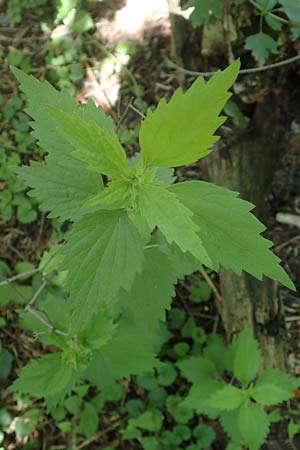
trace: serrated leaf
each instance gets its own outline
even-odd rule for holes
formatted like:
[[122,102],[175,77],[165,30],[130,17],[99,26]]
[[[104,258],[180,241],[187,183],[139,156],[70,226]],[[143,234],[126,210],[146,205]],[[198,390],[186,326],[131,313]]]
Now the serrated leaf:
[[239,409],[235,410],[229,411],[224,411],[220,414],[219,419],[223,429],[231,440],[234,442],[241,442],[242,438],[238,428],[238,419]]
[[154,410],[152,411],[147,411],[143,413],[136,418],[132,419],[130,419],[129,423],[130,425],[147,431],[156,432],[160,430],[162,424],[163,418],[162,413],[158,410]]
[[157,364],[152,347],[152,342],[148,343],[141,339],[137,339],[135,334],[130,334],[134,329],[129,326],[119,332],[98,351],[95,352],[92,360],[86,372],[86,377],[99,388],[109,386],[113,380],[118,380],[122,378],[127,378],[131,375],[137,375],[151,370]]
[[144,252],[144,260],[141,273],[137,275],[129,292],[121,291],[118,297],[118,301],[123,307],[125,311],[130,312],[136,323],[140,324],[141,328],[144,333],[153,334],[153,330],[158,328],[160,321],[165,321],[165,310],[169,309],[172,297],[175,295],[174,285],[179,277],[179,273],[174,269],[168,256],[158,247],[151,247]]
[[269,422],[267,414],[257,405],[249,402],[242,405],[239,411],[238,418],[238,427],[242,437],[245,443],[246,443],[250,450],[259,450],[264,442],[266,438],[269,431]]
[[228,371],[232,371],[232,357],[229,349],[226,345],[222,337],[216,333],[210,333],[207,340],[206,346],[203,352],[204,357],[212,361],[216,368],[217,372],[222,372],[226,370]]
[[289,399],[293,396],[292,392],[289,393],[284,389],[277,385],[273,384],[262,384],[262,383],[258,386],[254,387],[251,391],[251,395],[255,401],[263,405],[268,406],[278,404],[283,402]]
[[29,104],[28,113],[34,120],[31,124],[34,137],[38,140],[39,144],[49,155],[45,164],[34,162],[29,166],[24,166],[17,169],[18,174],[34,189],[30,192],[41,204],[42,211],[50,211],[50,217],[58,217],[62,220],[79,218],[81,214],[83,201],[101,189],[102,181],[101,176],[88,171],[85,163],[75,159],[70,155],[74,149],[62,136],[57,133],[55,121],[44,108],[45,104],[58,108],[68,114],[76,112],[86,121],[96,124],[106,129],[108,133],[113,134],[113,123],[110,117],[106,117],[101,108],[97,108],[91,100],[84,107],[74,100],[67,91],[57,91],[47,81],[41,82],[31,76],[27,75],[18,69],[12,68],[14,74],[20,82],[20,87],[27,97]]
[[70,292],[70,301],[73,311],[73,325],[76,326],[80,323],[87,322],[101,304],[109,305],[115,299],[121,288],[129,290],[134,280],[135,275],[141,270],[143,259],[143,243],[137,230],[128,217],[126,213],[120,210],[112,211],[101,210],[91,214],[87,215],[77,222],[67,236],[68,243],[64,249],[65,259],[64,267],[68,272],[66,284]]
[[90,349],[99,349],[107,343],[111,339],[114,334],[116,330],[117,325],[104,308],[99,308],[96,313],[86,327],[83,327],[78,334],[78,339],[81,344]]
[[111,133],[94,122],[85,121],[77,113],[69,114],[51,106],[44,106],[49,115],[55,119],[56,123],[56,130],[58,134],[62,135],[73,148],[72,155],[85,163],[90,170],[99,172],[113,178],[125,177],[129,175],[129,170],[127,164],[125,152],[118,140],[117,135]]
[[223,71],[218,71],[206,84],[202,78],[198,78],[184,95],[178,88],[168,103],[162,98],[154,112],[148,109],[146,119],[142,122],[140,132],[140,142],[144,166],[153,166],[174,167],[192,163],[210,153],[209,148],[219,139],[214,134],[218,127],[223,124],[225,118],[219,116],[225,104],[231,95],[228,90],[236,79],[240,65],[238,60]]
[[193,26],[196,27],[203,25],[203,23],[208,22],[212,15],[220,19],[222,16],[222,0],[189,0],[183,4],[182,9],[185,10],[189,8],[194,7],[194,9],[189,18]]
[[193,356],[186,359],[179,361],[177,364],[183,375],[185,377],[192,383],[196,383],[201,381],[201,379],[213,378],[216,373],[216,368],[214,364],[207,358],[201,355]]
[[92,437],[94,435],[98,428],[98,424],[99,420],[97,412],[92,404],[85,402],[84,407],[80,414],[79,432],[81,432],[88,439]]
[[40,163],[33,160],[29,166],[23,166],[15,169],[16,173],[20,175],[27,185],[33,188],[29,193],[29,195],[36,198],[40,204],[41,211],[50,212],[47,217],[52,218],[57,218],[61,221],[78,219],[90,210],[82,205],[88,198],[102,190],[103,184],[102,179],[100,175],[89,171],[83,166],[81,162],[70,158],[64,158],[60,162],[52,158],[48,158],[45,163]]
[[232,442],[230,442],[226,447],[226,449],[224,450],[243,450],[243,449],[239,444]]
[[242,390],[235,387],[231,385],[227,385],[218,390],[212,395],[208,398],[207,403],[208,405],[221,411],[229,411],[237,409],[241,404],[244,400],[245,396]]
[[271,54],[278,54],[277,44],[275,40],[270,36],[262,32],[247,37],[244,48],[252,51],[254,56],[262,66],[265,63]]
[[257,374],[259,368],[260,362],[260,353],[257,341],[253,338],[249,327],[245,327],[241,334],[237,338],[235,354],[234,361],[234,366],[233,371],[235,376],[243,385],[247,385],[250,381],[254,379]]
[[151,230],[157,226],[168,242],[170,243],[174,242],[180,247],[183,252],[189,252],[202,263],[209,266],[211,264],[206,252],[203,247],[200,237],[197,235],[198,227],[193,220],[193,213],[182,204],[178,200],[175,195],[170,192],[163,186],[149,184],[140,189],[138,200],[139,211],[142,217],[145,218]]
[[105,115],[102,109],[96,106],[93,101],[89,100],[86,105],[82,106],[72,98],[67,90],[58,91],[46,81],[41,82],[32,76],[26,74],[17,68],[11,67],[11,70],[20,83],[20,87],[27,97],[29,105],[26,111],[35,121],[30,123],[34,131],[33,135],[39,141],[39,145],[47,152],[60,161],[63,156],[70,155],[73,149],[63,137],[57,134],[55,121],[44,108],[45,105],[50,105],[67,113],[78,113],[84,120],[93,122],[104,128],[110,133],[114,134],[114,125],[111,117]]
[[182,404],[186,408],[195,410],[199,414],[204,414],[211,418],[215,418],[219,415],[220,411],[207,403],[207,399],[212,395],[218,390],[222,389],[224,384],[216,379],[210,378],[205,379],[203,378],[192,386],[187,397],[185,399]]
[[102,207],[106,209],[114,209],[125,208],[130,205],[131,195],[132,195],[131,184],[128,180],[117,180],[109,183],[105,189],[99,191],[85,202],[85,206],[98,206]]
[[269,250],[272,243],[260,235],[265,229],[264,225],[256,219],[254,215],[250,213],[254,205],[237,197],[237,193],[210,183],[199,181],[192,181],[179,183],[169,188],[171,192],[175,193],[179,201],[194,213],[193,220],[199,227],[199,232],[203,245],[212,261],[214,270],[218,270],[219,265],[231,270],[239,276],[245,271],[261,281],[265,275],[292,289],[296,289],[288,276],[280,265],[280,259]]
[[299,388],[300,383],[299,380],[293,377],[287,373],[283,372],[279,369],[275,368],[271,368],[265,370],[260,376],[256,384],[256,388],[262,387],[266,385],[276,385],[280,390],[285,391],[285,395],[287,399],[293,397],[293,390]]
[[193,433],[194,436],[197,440],[197,447],[199,450],[204,449],[209,449],[216,436],[214,429],[204,424],[199,424],[194,428]]
[[36,360],[33,360],[23,368],[17,380],[13,384],[11,388],[25,394],[29,394],[38,397],[43,397],[48,401],[52,400],[55,403],[61,400],[72,387],[76,380],[72,367],[65,362],[61,353],[57,352],[57,353],[48,354]]

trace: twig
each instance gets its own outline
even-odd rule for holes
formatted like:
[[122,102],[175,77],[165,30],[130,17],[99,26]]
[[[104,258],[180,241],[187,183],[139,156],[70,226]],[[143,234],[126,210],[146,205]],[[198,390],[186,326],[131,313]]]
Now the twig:
[[[258,67],[255,67],[247,69],[241,69],[238,75],[254,73],[265,71],[286,65],[291,64],[296,61],[300,60],[300,55],[299,55],[271,64]],[[169,66],[182,72],[188,75],[194,76],[198,76],[209,77],[213,76],[217,71],[202,72],[194,71],[189,70],[177,65],[167,57],[165,55],[165,61]]]
[[70,337],[68,334],[58,329],[52,324],[49,322],[33,308],[31,306],[27,305],[26,307],[26,311],[30,313],[34,316],[43,324],[52,332],[65,337]]
[[293,237],[287,241],[273,247],[277,250],[281,249],[293,242],[300,239],[300,235]]
[[48,280],[46,279],[43,280],[43,281],[32,297],[28,304],[26,305],[24,309],[25,311],[29,311],[34,305],[35,302],[39,296],[48,284]]
[[[39,268],[35,268],[37,269],[28,270],[20,273],[10,278],[5,279],[4,281],[0,282],[0,286],[4,286],[5,285],[10,284],[16,280],[17,280],[24,277],[24,276],[28,276],[28,277],[40,271],[40,269]],[[1,274],[2,276],[2,273]]]
[[228,59],[229,64],[230,64],[234,61],[234,57],[231,44],[230,29],[229,15],[230,13],[230,6],[231,0],[224,0],[222,16],[222,23],[224,38],[227,47]]
[[3,286],[11,283],[25,276],[29,276],[39,272],[41,271],[41,272],[45,270],[52,260],[57,254],[65,244],[66,243],[62,243],[58,249],[52,254],[44,266],[40,267],[30,270],[22,272],[12,277],[8,278],[1,282],[0,281],[0,286]]
[[201,274],[207,283],[211,288],[215,295],[217,299],[220,304],[222,303],[222,298],[220,293],[218,289],[214,283],[213,282],[211,278],[207,273],[205,270],[206,269],[201,269]]
[[134,97],[131,97],[123,113],[120,118],[116,127],[116,132],[118,132],[122,123],[124,120],[127,114],[131,104],[132,104]]
[[276,221],[281,223],[288,224],[294,226],[298,226],[296,227],[300,228],[300,217],[299,215],[284,213],[277,213],[276,216]]
[[106,428],[102,430],[101,430],[89,439],[88,439],[84,441],[78,446],[76,446],[76,450],[80,450],[99,439],[101,437],[107,433],[117,428],[125,422],[129,418],[126,416],[116,420],[116,422]]
[[134,106],[131,104],[130,103],[129,108],[132,109],[134,111],[144,119],[146,118],[146,116]]
[[[286,24],[296,24],[296,22],[290,21],[279,16],[271,12],[267,11],[266,14],[271,17],[280,22]],[[250,3],[255,7],[261,11],[263,11],[263,7],[255,2],[254,0],[249,0]]]

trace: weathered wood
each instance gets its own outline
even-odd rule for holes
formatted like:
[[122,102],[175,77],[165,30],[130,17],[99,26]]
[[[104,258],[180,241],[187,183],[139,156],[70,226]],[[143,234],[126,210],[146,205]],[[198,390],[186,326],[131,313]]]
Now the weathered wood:
[[[171,55],[174,62],[179,66],[196,70],[195,61],[195,54],[198,64],[201,52],[200,49],[201,45],[202,27],[195,28],[194,30],[191,24],[182,14],[180,3],[180,0],[167,0],[170,15],[171,31],[172,29],[171,38]],[[183,87],[185,83],[185,76],[183,72],[179,71],[177,73],[177,79]]]
[[[252,202],[256,205],[254,212],[265,223],[267,215],[266,196],[270,190],[272,177],[278,162],[284,130],[285,108],[281,97],[272,94],[268,96],[261,102],[257,104],[250,130],[231,133],[223,138],[211,156],[205,159],[209,179],[224,187],[240,192],[242,198]],[[282,307],[277,296],[277,286],[275,282],[265,279],[262,283],[246,274],[239,278],[228,270],[220,269],[220,281],[222,297],[222,313],[224,325],[228,339],[232,339],[248,323],[259,340],[262,350],[264,367],[278,367],[283,368],[285,364],[285,357],[284,344],[285,330]]]

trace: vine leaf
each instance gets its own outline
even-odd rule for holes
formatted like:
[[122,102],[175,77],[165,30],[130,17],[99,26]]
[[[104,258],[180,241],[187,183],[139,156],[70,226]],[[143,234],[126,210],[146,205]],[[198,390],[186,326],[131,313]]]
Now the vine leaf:
[[266,62],[270,55],[271,54],[278,54],[277,44],[275,40],[270,36],[262,32],[247,37],[244,48],[252,51],[254,56],[262,66]]
[[174,167],[192,163],[210,153],[209,148],[220,138],[213,134],[221,124],[227,119],[218,115],[231,95],[228,91],[237,77],[241,62],[237,61],[223,71],[219,71],[206,83],[200,76],[184,94],[180,88],[176,90],[168,103],[162,98],[154,112],[148,109],[146,119],[142,122],[139,136],[144,166]]
[[291,21],[295,23],[295,22],[300,24],[300,1],[298,0],[278,0],[281,5],[280,11],[284,12]]
[[143,243],[137,230],[124,211],[120,210],[115,211],[101,210],[85,216],[75,224],[73,228],[67,236],[68,242],[64,250],[65,258],[64,268],[68,271],[66,286],[70,293],[70,302],[73,309],[73,325],[75,326],[90,319],[102,303],[108,305],[115,299],[121,288],[129,290],[137,273],[141,270],[143,259]]
[[189,18],[194,28],[203,25],[203,23],[208,22],[212,15],[220,19],[222,16],[222,0],[189,0],[183,4],[182,9],[185,10],[191,7],[195,7]]
[[199,227],[199,233],[204,247],[212,261],[214,270],[218,270],[220,264],[240,276],[244,270],[259,280],[265,275],[277,281],[295,291],[295,286],[279,263],[280,259],[269,250],[273,243],[260,235],[265,229],[264,225],[250,212],[254,205],[237,197],[237,193],[212,184],[200,181],[191,181],[177,184],[169,188],[169,191],[175,193],[179,201],[194,213],[193,220]]

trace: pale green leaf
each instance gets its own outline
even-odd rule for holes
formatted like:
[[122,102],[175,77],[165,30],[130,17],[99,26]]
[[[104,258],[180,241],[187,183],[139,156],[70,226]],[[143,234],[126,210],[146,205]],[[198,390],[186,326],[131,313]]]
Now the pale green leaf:
[[266,438],[269,431],[269,422],[267,414],[257,405],[249,402],[242,405],[239,412],[238,419],[238,427],[242,437],[245,443],[246,443],[250,450],[259,450],[264,442]]
[[192,163],[210,153],[209,148],[219,139],[214,134],[218,127],[223,124],[225,118],[218,116],[231,95],[228,90],[236,79],[240,65],[238,60],[222,72],[218,71],[206,84],[202,78],[198,78],[184,95],[178,88],[168,103],[163,98],[154,112],[148,109],[146,118],[142,123],[140,131],[140,142],[144,166],[179,166]]
[[208,398],[207,403],[208,405],[221,411],[229,411],[237,409],[241,404],[244,400],[245,396],[243,391],[231,385],[227,385],[218,390],[212,395]]
[[247,385],[250,381],[254,379],[257,374],[259,368],[260,362],[260,353],[257,341],[253,338],[249,327],[245,327],[241,334],[237,338],[235,354],[234,361],[234,369],[233,371],[235,376],[243,385]]
[[242,440],[241,435],[238,428],[238,419],[239,409],[235,409],[237,410],[228,411],[224,411],[220,413],[219,420],[223,429],[231,440],[234,442],[241,442]]
[[189,252],[202,263],[210,266],[211,262],[203,246],[200,238],[196,233],[200,230],[193,220],[193,213],[178,200],[174,194],[170,192],[163,186],[149,184],[140,188],[138,200],[139,211],[142,217],[145,218],[152,231],[157,226],[168,242],[170,243],[174,242],[180,247],[183,252]]
[[[284,372],[277,368],[271,368],[265,370],[260,376],[256,384],[256,389],[260,389],[267,385],[273,385],[277,386],[285,397],[285,401],[293,396],[293,390],[299,388],[300,384],[299,380]],[[277,395],[281,395],[278,391]],[[278,403],[275,402],[271,404]]]
[[204,414],[211,418],[215,418],[219,415],[220,411],[216,408],[211,406],[207,401],[209,397],[213,395],[216,391],[221,389],[224,385],[223,383],[215,379],[210,377],[211,378],[204,378],[197,382],[193,384],[190,390],[188,395],[185,399],[182,404],[186,408],[195,410],[197,414]]
[[250,213],[254,206],[249,202],[239,199],[236,193],[213,184],[200,181],[190,181],[170,186],[169,191],[175,193],[179,201],[194,213],[193,220],[199,227],[199,234],[204,247],[212,261],[214,270],[218,270],[219,265],[231,270],[239,276],[245,271],[261,281],[265,275],[292,289],[296,289],[288,276],[280,265],[280,259],[269,250],[273,243],[259,235],[265,230],[264,225],[256,219],[254,215]]
[[141,270],[143,259],[143,243],[137,230],[128,217],[126,213],[120,210],[112,211],[101,210],[91,214],[87,215],[77,222],[67,236],[68,243],[64,250],[65,258],[64,269],[68,270],[67,287],[70,291],[70,302],[72,306],[74,326],[89,320],[100,304],[109,305],[115,299],[121,288],[129,290],[134,280],[135,275]]
[[83,119],[76,113],[70,114],[51,106],[44,106],[49,115],[55,119],[56,123],[56,132],[64,137],[71,146],[75,149],[72,153],[73,156],[85,163],[90,170],[98,172],[114,178],[128,176],[129,172],[126,159],[126,154],[119,141],[116,134],[111,133],[94,122],[90,122]]
[[256,33],[258,34],[248,36],[245,43],[244,49],[251,50],[254,56],[262,66],[265,63],[271,54],[278,54],[277,44],[275,40],[270,36],[262,32]]
[[278,404],[288,400],[293,396],[293,392],[287,392],[287,390],[275,384],[262,384],[262,383],[251,390],[251,395],[255,401],[263,405],[268,406]]
[[97,206],[102,207],[106,209],[112,209],[125,208],[130,205],[131,195],[132,195],[131,184],[128,180],[117,180],[109,183],[105,189],[99,191],[85,202],[85,206]]

